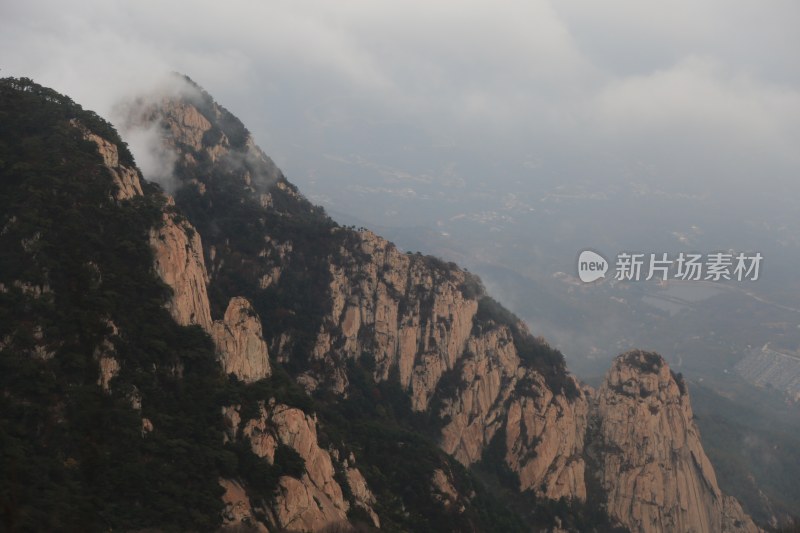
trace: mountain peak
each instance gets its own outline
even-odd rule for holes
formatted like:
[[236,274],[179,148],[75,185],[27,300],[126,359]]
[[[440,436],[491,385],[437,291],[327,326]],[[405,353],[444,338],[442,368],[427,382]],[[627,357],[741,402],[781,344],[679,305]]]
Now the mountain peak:
[[603,455],[596,473],[606,492],[609,513],[635,531],[709,531],[752,532],[759,531],[736,500],[723,494],[719,488],[713,468],[703,449],[694,419],[687,389],[682,377],[673,373],[664,359],[657,353],[635,350],[617,356],[596,396],[593,417],[598,428],[592,443],[596,455]]
[[[618,524],[635,531],[756,532],[736,502],[721,493],[695,427],[685,385],[658,354],[635,351],[618,356],[599,391],[584,389],[566,369],[563,356],[485,292],[479,278],[439,258],[404,252],[373,232],[340,226],[305,199],[256,145],[243,125],[189,79],[174,76],[168,86],[123,105],[125,133],[142,167],[143,181],[125,145],[109,125],[61,96],[25,80],[1,83],[0,167],[3,171],[0,298],[5,305],[0,338],[0,433],[15,453],[0,457],[0,467],[22,481],[1,492],[20,495],[22,516],[8,519],[23,529],[211,529],[243,527],[316,530],[362,524],[394,530],[466,531],[607,530]],[[95,513],[73,514],[88,502],[106,502]],[[172,199],[147,180],[160,180]]]
[[662,398],[667,396],[678,398],[688,394],[685,382],[682,376],[671,371],[667,363],[662,356],[656,353],[638,350],[632,350],[616,357],[606,377],[607,386],[619,393],[642,398],[646,398],[654,394]]

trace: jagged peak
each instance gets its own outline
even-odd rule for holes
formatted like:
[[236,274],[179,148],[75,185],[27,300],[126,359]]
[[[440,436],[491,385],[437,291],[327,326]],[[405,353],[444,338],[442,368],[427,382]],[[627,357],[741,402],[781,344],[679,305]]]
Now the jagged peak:
[[629,396],[634,395],[645,397],[660,391],[664,391],[675,397],[688,397],[688,389],[682,374],[673,372],[664,358],[659,353],[640,350],[632,350],[619,355],[615,358],[605,380],[606,387]]
[[591,445],[602,457],[599,475],[608,498],[609,514],[634,531],[661,532],[671,531],[734,532],[754,532],[758,529],[733,498],[724,495],[719,488],[713,468],[703,449],[685,383],[681,375],[672,372],[666,360],[657,353],[633,349],[617,357],[595,397],[593,418],[599,426]]

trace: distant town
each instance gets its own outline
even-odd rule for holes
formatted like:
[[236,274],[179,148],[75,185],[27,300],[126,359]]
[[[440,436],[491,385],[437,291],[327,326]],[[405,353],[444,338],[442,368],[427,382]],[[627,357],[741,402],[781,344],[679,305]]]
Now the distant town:
[[738,374],[748,381],[758,386],[769,387],[783,391],[796,401],[800,401],[800,353],[783,350],[773,349],[768,342],[760,349],[754,349],[751,354],[737,364],[735,368]]

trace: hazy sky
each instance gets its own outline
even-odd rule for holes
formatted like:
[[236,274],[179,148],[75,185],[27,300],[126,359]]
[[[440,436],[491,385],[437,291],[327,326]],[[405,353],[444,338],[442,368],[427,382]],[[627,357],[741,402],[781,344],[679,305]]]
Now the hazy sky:
[[[712,186],[748,190],[770,184],[775,191],[794,183],[800,166],[800,31],[800,4],[795,0],[680,0],[654,2],[645,0],[404,1],[356,0],[229,1],[137,2],[30,0],[0,3],[0,75],[28,76],[72,96],[78,102],[105,115],[117,99],[148,85],[166,71],[176,70],[191,76],[246,123],[263,147],[296,182],[325,177],[325,159],[357,156],[396,166],[414,178],[413,164],[404,169],[404,153],[425,153],[433,172],[451,175],[470,170],[452,154],[468,153],[481,160],[504,159],[520,167],[513,179],[539,180],[536,169],[546,168],[550,178],[562,176],[602,180],[642,178],[677,187]],[[436,147],[458,148],[439,156]]]

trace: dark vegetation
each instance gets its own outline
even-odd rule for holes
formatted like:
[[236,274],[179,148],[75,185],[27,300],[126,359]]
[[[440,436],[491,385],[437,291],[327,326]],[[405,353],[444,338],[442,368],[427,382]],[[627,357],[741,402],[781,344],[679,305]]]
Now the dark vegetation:
[[[180,528],[206,528],[216,524],[220,506],[216,477],[224,451],[218,441],[219,420],[210,404],[221,381],[209,339],[196,328],[179,328],[162,308],[169,291],[151,274],[152,254],[147,241],[148,229],[159,222],[162,197],[150,189],[146,196],[118,204],[112,199],[113,183],[92,143],[82,140],[80,132],[68,123],[73,118],[118,140],[112,128],[67,99],[25,80],[3,80],[0,86],[0,155],[2,170],[0,201],[4,230],[0,240],[0,276],[7,287],[17,280],[51,288],[42,299],[13,290],[2,294],[0,337],[5,339],[0,356],[0,422],[3,523],[11,530],[136,528],[158,524]],[[106,321],[113,320],[121,332],[113,341],[123,368],[109,397],[97,387],[98,365],[93,353],[109,332]],[[49,360],[32,356],[35,325],[41,325],[40,343],[54,354]],[[160,431],[143,440],[141,416],[150,418]],[[131,395],[145,397],[141,415],[131,409]],[[183,379],[175,379],[176,368],[183,367]],[[23,247],[22,241],[33,238],[36,244]]]
[[506,429],[503,425],[497,431],[484,451],[480,461],[475,465],[475,469],[480,472],[485,476],[489,476],[495,483],[512,493],[519,493],[520,485],[519,475],[510,469],[505,460],[506,446]]
[[656,373],[663,367],[664,361],[662,357],[656,353],[652,352],[647,352],[639,350],[634,350],[622,355],[622,361],[626,364],[642,372],[651,373]]
[[[239,465],[240,455],[222,446],[220,406],[243,394],[255,394],[221,375],[211,342],[198,327],[178,327],[163,307],[170,290],[154,276],[147,231],[160,222],[163,197],[153,185],[145,185],[146,195],[122,202],[113,200],[114,184],[94,144],[83,140],[71,118],[114,142],[121,142],[111,126],[66,98],[27,80],[3,79],[0,85],[0,281],[6,289],[0,291],[0,527],[4,531],[51,530],[122,530],[155,527],[168,530],[212,530],[219,524],[221,507],[219,475],[245,474],[250,464]],[[122,366],[108,395],[98,386],[98,364],[94,350],[108,337]],[[274,473],[298,474],[300,466],[288,453]],[[279,376],[267,394],[288,392],[283,399],[291,403],[296,398]],[[142,416],[148,418],[158,430],[142,436]],[[41,297],[14,284],[42,288]],[[126,147],[119,143],[123,159],[131,159]],[[119,335],[112,335],[109,320],[119,328]],[[141,398],[141,412],[131,405]],[[35,356],[37,347],[48,357]]]
[[676,373],[670,369],[671,376],[675,381],[679,389],[679,391],[682,395],[688,393],[688,390],[686,382],[681,372]]

